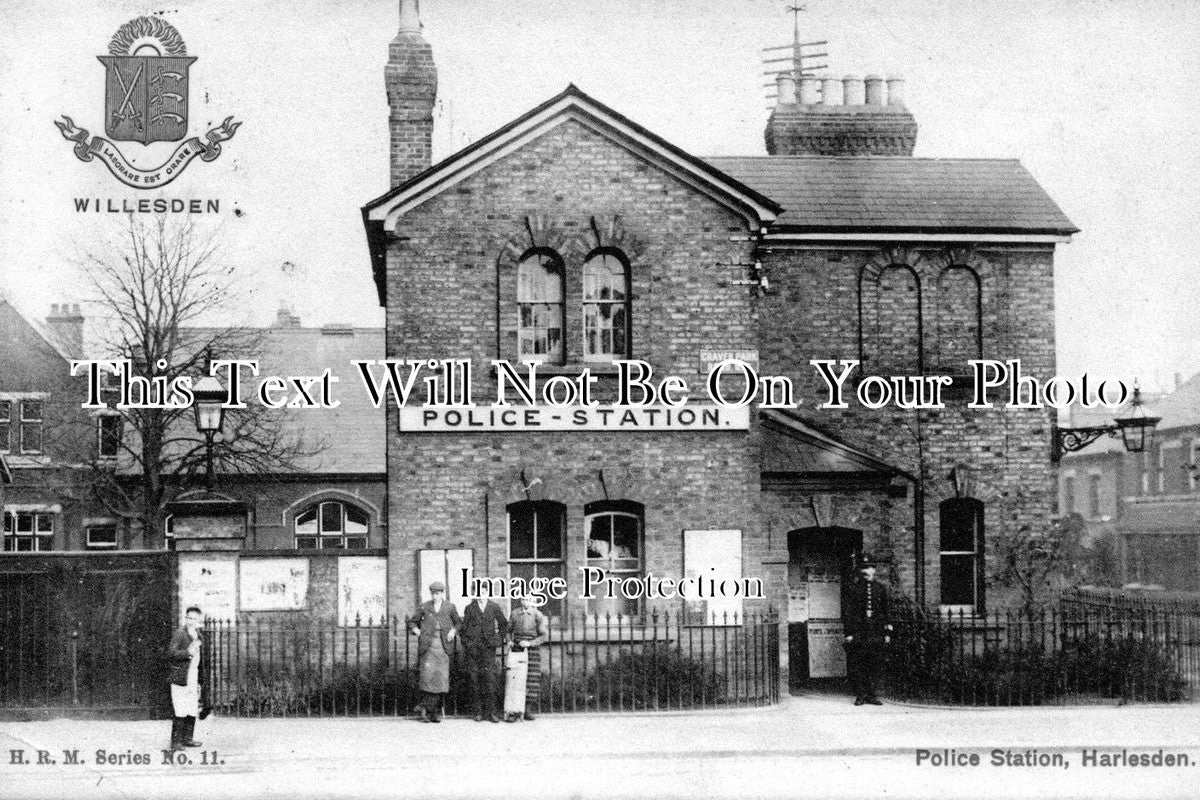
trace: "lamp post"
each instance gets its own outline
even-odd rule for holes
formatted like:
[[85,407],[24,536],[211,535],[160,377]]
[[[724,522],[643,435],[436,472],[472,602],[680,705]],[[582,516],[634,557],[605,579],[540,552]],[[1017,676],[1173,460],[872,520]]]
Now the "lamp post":
[[1127,410],[1119,416],[1115,416],[1113,425],[1103,426],[1061,427],[1052,424],[1051,460],[1055,463],[1060,462],[1063,453],[1080,451],[1102,436],[1121,437],[1126,451],[1132,453],[1143,452],[1148,444],[1152,442],[1154,430],[1161,418],[1151,415],[1140,396],[1140,389],[1135,383],[1132,401]]
[[211,492],[214,487],[213,440],[216,432],[222,428],[227,391],[214,376],[205,376],[198,381],[193,388],[194,402],[197,429],[205,435],[206,445],[206,487]]

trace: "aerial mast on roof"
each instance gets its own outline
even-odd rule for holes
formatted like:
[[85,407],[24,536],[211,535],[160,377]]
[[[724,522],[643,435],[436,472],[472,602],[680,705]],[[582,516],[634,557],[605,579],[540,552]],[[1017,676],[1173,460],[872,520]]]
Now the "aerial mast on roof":
[[[829,57],[827,52],[813,52],[827,46],[827,40],[808,42],[802,42],[800,38],[799,17],[800,13],[806,10],[806,5],[787,5],[787,10],[793,14],[793,40],[791,44],[762,48],[764,69],[763,75],[769,78],[771,82],[764,84],[764,88],[776,89],[775,77],[790,71],[797,81],[803,77],[820,77],[820,71],[827,68],[827,63],[813,63],[820,59]],[[780,57],[770,57],[773,53],[790,49],[791,55]],[[777,68],[771,65],[790,63],[789,67]],[[768,99],[773,99],[776,95],[768,95]]]

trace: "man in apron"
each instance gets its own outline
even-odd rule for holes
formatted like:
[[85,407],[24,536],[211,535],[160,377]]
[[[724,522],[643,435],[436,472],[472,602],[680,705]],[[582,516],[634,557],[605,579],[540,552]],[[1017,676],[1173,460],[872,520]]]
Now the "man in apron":
[[548,620],[534,605],[531,596],[521,598],[519,608],[513,612],[509,625],[512,645],[505,663],[507,669],[505,691],[505,718],[507,722],[515,722],[521,719],[534,720],[531,710],[538,706],[540,687],[540,646],[548,639],[549,627]]
[[202,742],[193,740],[195,721],[200,714],[201,696],[200,674],[201,675],[202,644],[199,629],[203,618],[201,610],[194,605],[186,609],[184,625],[174,633],[168,646],[168,659],[170,663],[171,698],[173,709],[173,723],[171,737],[171,751],[177,751],[187,747],[200,747]]
[[443,697],[449,690],[449,674],[455,638],[462,620],[455,606],[445,598],[446,588],[442,582],[436,581],[430,584],[431,599],[420,606],[417,612],[408,622],[410,632],[418,636],[419,687],[422,694],[419,710],[421,722],[441,723]]

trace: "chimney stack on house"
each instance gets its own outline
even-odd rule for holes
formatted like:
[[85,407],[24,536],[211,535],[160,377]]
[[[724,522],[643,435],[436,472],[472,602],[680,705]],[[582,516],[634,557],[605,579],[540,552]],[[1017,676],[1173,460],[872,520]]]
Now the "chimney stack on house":
[[[770,155],[869,156],[912,156],[919,127],[903,100],[903,78],[893,75],[886,78],[869,74],[865,79],[849,74],[840,80],[806,75],[797,77],[791,72],[777,76],[777,102],[772,111],[765,130],[766,149]],[[799,94],[784,91],[784,82],[800,86]]]
[[431,166],[433,112],[437,87],[437,72],[430,45],[421,34],[419,0],[399,0],[399,30],[389,46],[389,58],[385,70],[385,83],[390,112],[389,120],[390,138],[390,185],[394,188]]
[[50,313],[46,318],[46,325],[60,346],[74,358],[82,358],[84,354],[83,343],[83,324],[85,319],[82,315],[78,304],[61,303],[63,304],[52,304]]

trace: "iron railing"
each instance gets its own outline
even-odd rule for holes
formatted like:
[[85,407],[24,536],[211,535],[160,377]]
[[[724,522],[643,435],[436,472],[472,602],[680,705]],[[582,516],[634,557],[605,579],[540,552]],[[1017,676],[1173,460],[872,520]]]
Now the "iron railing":
[[1200,592],[1158,591],[1087,586],[1071,588],[1062,593],[1061,602],[1064,609],[1102,609],[1134,612],[1140,610],[1177,613],[1183,615],[1200,616]]
[[[682,612],[662,612],[634,618],[623,616],[572,616],[555,622],[541,651],[541,679],[537,710],[547,712],[662,710],[767,705],[778,701],[779,665],[779,629],[777,613],[772,610],[744,615],[727,615],[710,625],[699,615]],[[209,621],[206,626],[211,704],[221,713],[236,716],[340,716],[401,715],[409,713],[418,701],[417,640],[398,616],[382,622],[358,620],[352,626],[318,619],[292,623],[273,620]],[[455,646],[446,710],[450,715],[472,711],[461,648]]]
[[972,705],[1034,705],[1102,702],[1108,700],[1170,702],[1191,698],[1200,688],[1200,620],[1196,616],[1152,609],[1087,607],[1064,602],[1059,609],[991,613],[981,616],[963,612],[950,614],[907,608],[894,615],[892,641],[886,648],[888,686],[893,696],[927,702]]

